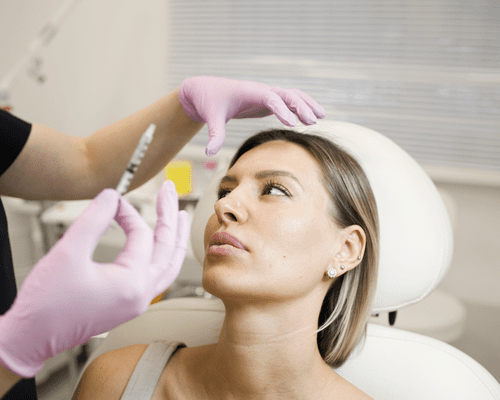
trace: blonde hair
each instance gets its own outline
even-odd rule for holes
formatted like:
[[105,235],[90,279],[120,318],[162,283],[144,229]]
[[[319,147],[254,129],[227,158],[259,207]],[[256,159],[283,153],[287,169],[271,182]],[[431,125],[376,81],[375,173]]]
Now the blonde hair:
[[230,169],[244,153],[264,143],[277,140],[287,141],[299,145],[309,152],[317,161],[322,171],[323,184],[330,196],[329,212],[333,220],[340,229],[353,225],[358,225],[365,231],[366,243],[361,263],[355,268],[343,274],[334,280],[325,297],[319,314],[317,343],[320,353],[325,361],[334,368],[342,365],[354,349],[366,336],[366,328],[374,300],[377,280],[379,251],[379,228],[376,202],[368,180],[361,166],[350,154],[330,140],[319,135],[299,133],[289,129],[274,129],[258,133],[247,139],[240,147],[228,166]]

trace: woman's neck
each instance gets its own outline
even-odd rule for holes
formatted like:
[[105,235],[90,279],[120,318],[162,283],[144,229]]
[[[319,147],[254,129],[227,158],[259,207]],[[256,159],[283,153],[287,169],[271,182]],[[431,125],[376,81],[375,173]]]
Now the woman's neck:
[[317,316],[312,310],[301,309],[295,304],[288,307],[274,306],[270,303],[265,305],[260,304],[226,305],[226,316],[218,343],[207,357],[208,368],[204,370],[202,380],[209,398],[227,399],[306,398],[315,398],[314,393],[325,393],[325,386],[329,387],[336,375],[324,362],[319,353],[316,342]]

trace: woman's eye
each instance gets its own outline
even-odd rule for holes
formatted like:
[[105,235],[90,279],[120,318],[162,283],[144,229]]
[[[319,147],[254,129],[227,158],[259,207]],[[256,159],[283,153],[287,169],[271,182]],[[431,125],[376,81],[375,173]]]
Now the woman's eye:
[[[289,193],[285,188],[278,184],[272,183],[267,183],[264,187],[262,193],[264,195],[283,196],[292,197]],[[231,191],[231,189],[218,188],[217,193],[217,199],[219,200],[227,196]]]
[[217,196],[218,200],[219,200],[227,195],[230,191],[231,190],[223,189],[218,189],[217,194]]
[[280,196],[290,196],[287,190],[279,185],[273,184],[267,184],[264,189],[263,194],[275,195]]

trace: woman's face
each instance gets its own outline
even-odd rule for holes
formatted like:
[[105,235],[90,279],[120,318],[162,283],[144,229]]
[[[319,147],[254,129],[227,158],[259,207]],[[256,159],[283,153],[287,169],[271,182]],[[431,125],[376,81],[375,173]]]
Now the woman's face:
[[[207,291],[220,298],[233,298],[261,300],[292,299],[315,293],[322,300],[331,281],[324,274],[332,265],[342,246],[342,232],[336,227],[327,211],[329,199],[327,192],[321,182],[321,171],[317,162],[307,151],[298,145],[284,141],[272,141],[259,146],[242,155],[222,180],[219,189],[219,200],[214,204],[215,212],[207,223],[204,239],[206,253],[204,263],[203,284]],[[232,241],[224,234],[229,234],[240,242],[245,248],[241,249],[229,244],[215,244]]]

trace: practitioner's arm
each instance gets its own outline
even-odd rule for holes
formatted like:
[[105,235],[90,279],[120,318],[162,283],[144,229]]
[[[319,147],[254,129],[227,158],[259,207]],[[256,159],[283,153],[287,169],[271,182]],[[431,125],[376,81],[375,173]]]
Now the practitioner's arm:
[[156,125],[154,137],[128,190],[136,188],[157,174],[207,122],[209,130],[207,154],[214,154],[221,148],[225,139],[225,123],[232,118],[255,118],[274,114],[285,124],[291,126],[297,122],[295,115],[305,124],[312,124],[324,116],[324,110],[312,99],[297,89],[284,89],[255,82],[241,81],[212,77],[187,78],[179,88],[142,110],[124,119],[106,127],[85,138],[70,136],[38,124],[34,124],[29,138],[21,153],[10,167],[0,178],[0,194],[28,199],[73,199],[92,198],[104,188],[115,188],[119,181],[142,134],[152,122]]
[[1,398],[18,382],[22,379],[21,377],[11,372],[5,368],[0,364],[0,398]]
[[92,198],[105,188],[113,188],[117,185],[140,138],[148,126],[153,122],[157,126],[153,139],[140,166],[136,173],[129,190],[136,188],[157,174],[201,128],[203,124],[190,119],[183,110],[178,98],[178,90],[174,91],[140,111],[106,127],[85,138],[66,135],[54,129],[34,123],[25,147],[16,160],[0,178],[0,194],[27,199],[75,199]]

